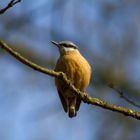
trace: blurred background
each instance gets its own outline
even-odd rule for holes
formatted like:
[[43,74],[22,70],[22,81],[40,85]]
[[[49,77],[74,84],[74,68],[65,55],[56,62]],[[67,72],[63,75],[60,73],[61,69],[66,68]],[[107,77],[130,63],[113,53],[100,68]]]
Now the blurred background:
[[[94,0],[41,0],[37,1],[31,0],[23,0],[1,16],[0,14],[0,38],[5,41],[17,51],[27,58],[40,65],[50,69],[54,69],[57,60],[59,56],[58,50],[50,43],[51,40],[60,41],[65,40],[69,40],[78,45],[80,50],[83,55],[90,63],[92,67],[92,76],[90,85],[87,91],[93,96],[107,101],[113,104],[124,106],[140,111],[140,107],[137,107],[129,103],[122,98],[117,91],[109,87],[109,85],[124,93],[124,96],[135,102],[136,104],[140,105],[140,29],[140,0]],[[85,104],[82,104],[79,112],[76,118],[71,119],[64,113],[55,87],[53,78],[33,70],[18,61],[0,48],[0,139],[3,140],[94,140],[139,140],[140,134],[140,121],[122,115],[114,112],[108,111],[98,107]],[[0,8],[4,7],[8,4],[9,0],[0,0]]]

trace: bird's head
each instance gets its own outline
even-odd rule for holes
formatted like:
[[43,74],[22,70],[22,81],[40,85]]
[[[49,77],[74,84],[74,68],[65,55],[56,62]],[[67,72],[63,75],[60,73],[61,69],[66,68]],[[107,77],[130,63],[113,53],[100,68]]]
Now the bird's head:
[[52,41],[51,41],[54,45],[58,47],[59,51],[61,56],[67,53],[68,52],[78,51],[78,48],[73,42],[69,41],[63,41],[56,43],[58,42]]

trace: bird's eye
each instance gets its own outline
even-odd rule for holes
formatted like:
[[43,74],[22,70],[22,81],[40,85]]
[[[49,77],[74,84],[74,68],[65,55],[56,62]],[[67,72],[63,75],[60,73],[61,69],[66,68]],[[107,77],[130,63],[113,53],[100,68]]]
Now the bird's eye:
[[68,47],[68,45],[66,44],[64,44],[64,47]]
[[61,45],[64,47],[66,47],[66,44]]

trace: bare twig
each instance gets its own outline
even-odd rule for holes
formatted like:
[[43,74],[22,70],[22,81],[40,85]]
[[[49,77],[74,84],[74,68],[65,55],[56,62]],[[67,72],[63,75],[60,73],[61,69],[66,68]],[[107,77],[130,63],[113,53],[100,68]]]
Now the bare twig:
[[0,10],[0,14],[2,14],[8,10],[8,9],[12,7],[16,4],[22,1],[20,0],[11,0],[5,8],[1,9]]
[[115,86],[108,86],[117,92],[122,99],[123,99],[130,104],[136,107],[140,108],[140,104],[138,104],[127,97],[125,96],[123,91],[114,87]]
[[127,116],[133,117],[134,118],[140,120],[140,112],[138,112],[134,110],[127,108],[115,105],[109,103],[104,101],[97,98],[93,98],[89,96],[89,95],[82,92],[78,89],[77,90],[68,79],[64,73],[60,72],[56,72],[40,66],[30,61],[22,56],[17,52],[15,51],[11,48],[5,43],[2,41],[0,41],[0,46],[9,53],[13,56],[18,60],[25,64],[26,65],[38,71],[51,76],[59,79],[63,80],[68,87],[73,91],[73,93],[80,97],[82,101],[88,104],[90,104],[98,106],[103,108],[109,110],[123,114]]

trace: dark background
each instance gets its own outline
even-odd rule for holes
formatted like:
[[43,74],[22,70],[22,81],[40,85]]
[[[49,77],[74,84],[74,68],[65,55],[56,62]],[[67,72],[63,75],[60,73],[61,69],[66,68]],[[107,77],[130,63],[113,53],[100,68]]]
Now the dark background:
[[[133,106],[120,97],[119,93],[109,87],[108,84],[112,84],[119,90],[123,91],[124,95],[138,104],[140,104],[140,29],[140,0],[134,0],[66,0],[41,0],[37,1],[33,0],[21,0],[23,1],[10,9],[4,14],[0,16],[0,37],[16,50],[29,59],[42,66],[53,69],[59,56],[58,50],[49,42],[52,40],[59,41],[66,40],[70,40],[79,46],[79,48],[84,57],[89,61],[92,67],[92,76],[90,85],[87,91],[89,92],[91,96],[100,98],[114,104],[131,108],[140,111],[140,108]],[[64,113],[56,91],[53,78],[33,70],[30,68],[22,64],[5,52],[4,50],[0,49],[0,139],[5,140],[89,140],[139,140],[140,134],[140,121],[127,117],[114,112],[108,111],[95,106],[84,104],[83,103],[76,118],[71,119]],[[9,1],[7,0],[0,0],[0,8],[5,7]]]

